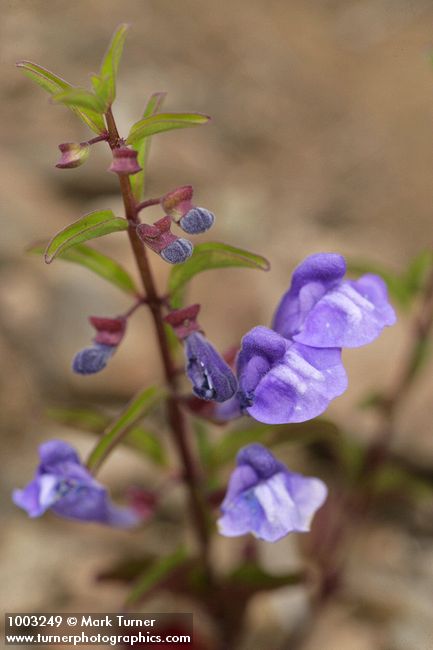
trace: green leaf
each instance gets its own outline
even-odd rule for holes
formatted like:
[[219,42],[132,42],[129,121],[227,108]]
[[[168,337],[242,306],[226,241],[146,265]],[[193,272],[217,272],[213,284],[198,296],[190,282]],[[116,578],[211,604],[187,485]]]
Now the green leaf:
[[419,292],[423,290],[427,276],[433,265],[433,250],[424,250],[411,261],[405,273],[404,277],[408,291],[411,296],[416,296]]
[[[76,263],[89,269],[126,293],[138,297],[139,293],[134,281],[127,271],[117,262],[104,254],[97,251],[84,244],[78,244],[57,255],[62,260]],[[47,245],[36,244],[27,250],[32,253],[43,254]]]
[[165,451],[160,439],[156,434],[141,427],[135,427],[128,433],[126,441],[136,449],[140,451],[149,458],[156,464],[162,466],[167,466],[167,460]]
[[172,573],[188,560],[187,552],[184,547],[180,547],[175,552],[168,556],[159,560],[142,574],[138,579],[126,601],[126,606],[132,606],[147,594],[151,590],[158,586],[170,577]]
[[117,29],[112,38],[111,42],[102,62],[99,76],[94,78],[93,83],[95,90],[100,98],[105,100],[107,109],[113,102],[116,95],[116,81],[118,69],[123,50],[127,31],[129,26],[126,24],[121,24]]
[[90,470],[95,471],[101,464],[111,451],[118,443],[151,409],[163,395],[163,391],[155,387],[150,387],[139,393],[127,406],[118,419],[107,428],[100,440],[89,456],[87,466]]
[[157,133],[202,125],[207,123],[211,118],[207,115],[196,113],[159,113],[156,115],[152,115],[137,122],[132,126],[127,139],[127,144],[134,144],[138,142],[142,139],[148,137]]
[[106,415],[94,409],[86,408],[67,408],[51,407],[46,410],[47,417],[52,420],[63,425],[88,431],[99,433],[108,425],[110,419]]
[[170,273],[168,284],[168,291],[173,308],[180,308],[183,302],[183,296],[184,290],[187,284],[194,276],[203,271],[214,269],[230,267],[239,267],[256,269],[268,271],[270,267],[269,263],[264,257],[239,248],[216,242],[208,242],[196,246],[192,255],[185,263],[174,266]]
[[277,425],[259,424],[239,429],[232,430],[225,434],[213,447],[207,458],[210,468],[215,469],[229,463],[233,463],[237,453],[243,447],[254,442],[262,442],[271,447],[289,443],[298,443],[309,444],[315,440],[326,439],[331,439],[337,442],[340,438],[340,433],[338,427],[330,421],[322,418],[318,418],[306,422]]
[[75,222],[69,225],[54,236],[47,246],[45,253],[45,262],[50,264],[55,257],[69,248],[86,241],[108,234],[125,230],[129,227],[127,219],[115,217],[111,210],[100,210],[89,213]]
[[[48,70],[34,63],[27,61],[21,61],[16,64],[31,79],[51,95],[57,95],[63,92],[75,90],[73,86],[60,77]],[[70,107],[86,125],[98,134],[103,133],[106,129],[103,117],[91,109],[81,109]]]
[[70,107],[80,109],[89,109],[97,113],[102,114],[104,111],[104,105],[96,95],[84,89],[78,88],[73,88],[54,95],[53,99],[58,102]]
[[[94,433],[101,434],[110,424],[110,418],[105,414],[97,410],[89,408],[79,408],[75,407],[61,408],[56,407],[47,409],[46,414],[51,420],[66,426]],[[123,441],[128,446],[138,451],[157,464],[164,467],[167,463],[165,451],[159,438],[153,432],[146,430],[140,425],[131,429],[127,434]]]
[[255,563],[249,562],[238,567],[228,576],[229,582],[234,583],[236,587],[247,587],[251,593],[267,590],[272,590],[286,586],[293,586],[301,584],[305,582],[306,576],[304,572],[295,572],[281,575],[273,575],[268,573]]
[[[141,139],[133,148],[138,152],[137,160],[142,170],[130,177],[131,184],[134,196],[137,202],[141,200],[143,195],[147,163],[150,149],[151,137]],[[149,117],[157,113],[160,109],[167,93],[159,92],[151,95],[150,99],[148,101],[143,114],[143,118]]]

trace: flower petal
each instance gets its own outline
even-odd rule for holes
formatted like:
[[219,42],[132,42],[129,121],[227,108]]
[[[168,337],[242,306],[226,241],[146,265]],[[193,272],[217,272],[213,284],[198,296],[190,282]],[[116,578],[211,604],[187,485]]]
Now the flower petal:
[[394,311],[388,302],[386,285],[380,277],[368,274],[355,281],[341,282],[323,296],[308,313],[301,329],[293,338],[303,344],[318,347],[358,347],[371,342],[380,334],[384,327],[394,324],[396,319]]
[[[330,401],[344,392],[347,387],[347,376],[341,361],[341,350],[334,348],[328,348],[318,349],[287,342],[287,349],[283,358],[274,364],[258,383],[253,393],[248,396],[250,404],[246,406],[246,411],[257,420],[265,423],[276,424],[305,421],[320,415],[327,407]],[[241,388],[244,382],[241,376],[240,381]]]
[[51,440],[41,444],[39,448],[39,454],[42,465],[53,465],[64,462],[70,462],[80,464],[80,460],[76,451],[72,446],[65,442],[60,440]]
[[277,308],[272,326],[275,331],[287,338],[291,338],[301,327],[304,320],[317,301],[330,289],[343,278],[346,271],[346,266],[344,258],[338,254],[326,253],[319,253],[307,257],[294,271],[290,288],[284,295]]

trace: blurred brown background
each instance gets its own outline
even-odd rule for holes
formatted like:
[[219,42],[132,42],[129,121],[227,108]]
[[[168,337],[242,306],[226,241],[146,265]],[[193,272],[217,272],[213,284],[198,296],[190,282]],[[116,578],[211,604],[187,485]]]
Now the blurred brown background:
[[[205,331],[220,349],[232,344],[252,325],[267,323],[296,263],[311,252],[334,250],[354,259],[371,259],[402,271],[411,257],[431,242],[433,146],[433,72],[428,59],[433,48],[433,4],[426,0],[258,0],[241,1],[97,0],[1,0],[0,55],[2,85],[0,174],[2,226],[0,244],[1,439],[2,539],[0,543],[2,603],[4,611],[52,610],[115,611],[123,593],[118,587],[94,584],[92,575],[126,550],[144,547],[169,551],[172,523],[160,520],[144,538],[68,523],[50,517],[31,522],[10,503],[10,491],[30,479],[36,459],[37,442],[48,437],[65,437],[86,453],[93,439],[47,423],[42,414],[47,404],[87,403],[116,404],[160,373],[146,314],[135,316],[124,344],[104,374],[86,378],[74,377],[69,369],[73,354],[91,340],[88,314],[111,315],[126,309],[129,302],[116,290],[77,266],[56,262],[50,267],[22,252],[30,241],[46,238],[87,211],[100,207],[121,210],[115,176],[105,173],[110,161],[104,145],[95,145],[87,165],[75,170],[56,170],[57,143],[91,137],[64,107],[50,105],[46,95],[14,67],[15,60],[28,59],[50,68],[75,85],[88,85],[116,25],[124,21],[132,23],[120,72],[115,114],[123,132],[139,117],[150,92],[167,90],[166,110],[198,110],[214,116],[209,127],[157,136],[152,144],[148,193],[155,196],[181,184],[193,183],[198,203],[216,212],[218,222],[209,237],[265,254],[273,264],[270,274],[240,270],[202,274],[192,285],[194,300],[202,302]],[[349,576],[355,594],[369,601],[377,616],[358,616],[348,603],[339,603],[323,618],[309,645],[309,650],[426,650],[432,647],[433,545],[430,536],[414,535],[402,527],[374,522],[367,524]],[[355,436],[368,438],[372,422],[355,406],[368,387],[387,385],[406,343],[405,317],[367,349],[346,353],[351,388],[329,411]],[[426,370],[401,417],[397,445],[417,462],[433,466],[430,370]],[[258,600],[250,608],[259,634],[271,624],[283,635],[305,608],[305,594],[294,590]],[[152,486],[153,470],[121,450],[100,473],[118,495],[131,481]],[[271,548],[262,545],[264,559],[273,571],[296,563],[296,543],[290,537]],[[132,269],[124,237],[118,235],[94,245],[114,255]],[[156,258],[155,267],[162,287],[168,270]],[[231,547],[220,541],[222,562]]]

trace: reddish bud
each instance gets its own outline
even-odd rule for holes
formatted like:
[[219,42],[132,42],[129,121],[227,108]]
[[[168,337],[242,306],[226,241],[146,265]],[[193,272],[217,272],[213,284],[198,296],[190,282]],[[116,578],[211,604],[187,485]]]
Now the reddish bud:
[[178,220],[188,212],[193,206],[191,202],[193,194],[193,190],[192,186],[188,185],[179,187],[163,196],[161,200],[161,204],[165,212],[173,218],[173,219]]
[[201,328],[196,319],[200,309],[200,305],[196,304],[184,308],[173,311],[164,318],[164,319],[173,329],[177,337],[181,340],[183,340],[194,332],[202,332]]
[[134,150],[127,147],[121,147],[113,150],[113,160],[108,170],[121,175],[132,175],[138,173],[142,169],[138,163],[137,158],[137,152]]
[[116,318],[95,317],[93,316],[88,319],[92,325],[96,330],[97,334],[93,341],[96,343],[114,347],[119,345],[126,331],[127,319],[122,317]]
[[147,224],[140,224],[137,228],[137,232],[141,240],[150,248],[155,252],[159,254],[169,245],[176,241],[178,239],[171,231],[171,220],[169,216],[166,216],[151,225]]
[[74,168],[83,164],[89,156],[90,148],[88,143],[63,143],[58,146],[61,153],[60,161],[55,166],[62,169],[67,168]]

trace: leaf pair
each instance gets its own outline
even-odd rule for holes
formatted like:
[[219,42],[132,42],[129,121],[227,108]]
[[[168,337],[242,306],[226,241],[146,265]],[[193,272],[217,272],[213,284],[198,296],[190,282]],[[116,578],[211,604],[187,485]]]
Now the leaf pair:
[[23,69],[24,73],[50,94],[54,100],[71,108],[94,132],[100,134],[106,131],[103,115],[110,107],[116,97],[116,80],[118,68],[123,49],[128,25],[122,24],[116,31],[106,54],[102,62],[99,75],[93,75],[92,82],[94,92],[73,86],[57,75],[34,63],[27,61],[22,61],[17,64],[19,68]]

